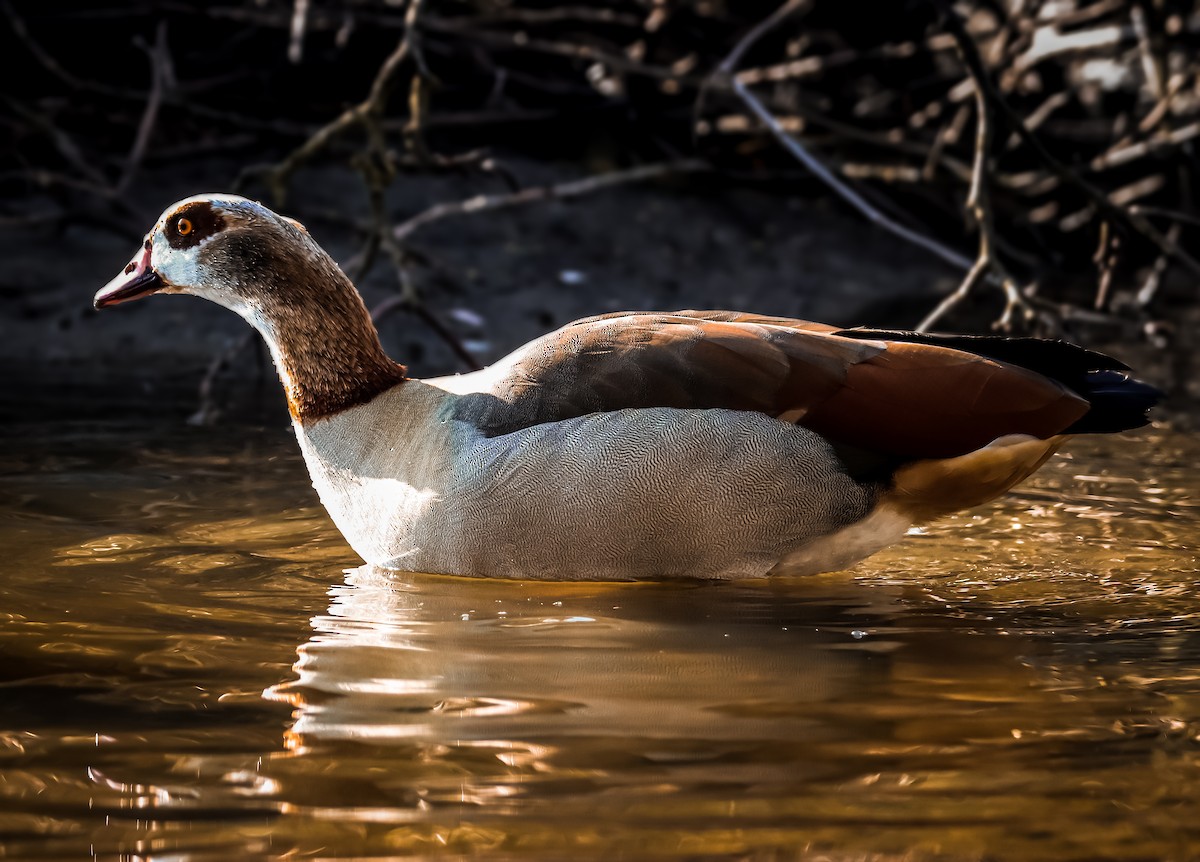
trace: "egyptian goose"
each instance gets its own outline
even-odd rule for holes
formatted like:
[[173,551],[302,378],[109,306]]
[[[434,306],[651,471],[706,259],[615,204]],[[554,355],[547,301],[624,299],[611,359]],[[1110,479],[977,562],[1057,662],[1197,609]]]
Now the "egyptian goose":
[[841,570],[901,538],[911,526],[995,498],[1037,469],[1071,434],[1141,427],[1160,393],[1126,375],[1117,360],[1062,342],[847,329],[790,319],[722,311],[608,314],[579,320],[525,345],[487,369],[458,376],[417,381],[384,353],[366,308],[353,284],[300,224],[245,198],[215,194],[188,198],[167,209],[123,272],[94,296],[99,309],[158,293],[198,294],[240,314],[264,336],[283,384],[301,449],[323,505],[355,551],[371,564],[411,571],[514,578],[615,579],[676,576],[726,578]]

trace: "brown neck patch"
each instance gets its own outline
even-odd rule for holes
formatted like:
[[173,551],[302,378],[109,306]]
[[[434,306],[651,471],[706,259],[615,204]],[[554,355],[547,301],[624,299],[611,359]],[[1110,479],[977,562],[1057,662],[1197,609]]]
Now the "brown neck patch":
[[281,379],[283,383],[292,415],[301,422],[316,420],[368,402],[381,393],[406,380],[405,367],[388,358],[380,343],[377,332],[359,295],[342,276],[344,290],[322,289],[319,301],[280,305],[271,314]]
[[332,363],[328,354],[314,356],[305,349],[281,345],[279,354],[281,365],[279,372],[284,385],[290,413],[302,423],[321,419],[369,402],[383,392],[407,380],[405,367],[391,360],[380,350],[377,356],[363,353],[346,345],[346,351]]
[[261,224],[257,230],[228,230],[205,247],[206,265],[224,274],[261,316],[260,331],[271,344],[292,415],[300,422],[317,420],[365,403],[406,380],[405,367],[391,360],[383,350],[374,325],[359,293],[334,261],[302,229],[282,221],[278,226]]

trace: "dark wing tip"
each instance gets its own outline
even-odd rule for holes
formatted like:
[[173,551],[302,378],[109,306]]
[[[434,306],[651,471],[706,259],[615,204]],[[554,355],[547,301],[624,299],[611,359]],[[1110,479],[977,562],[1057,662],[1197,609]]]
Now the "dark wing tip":
[[1089,412],[1067,429],[1065,433],[1112,433],[1144,426],[1150,422],[1148,413],[1164,399],[1165,393],[1153,386],[1122,372],[1113,370],[1090,371],[1086,376],[1086,391],[1082,394],[1088,399],[1090,406]]

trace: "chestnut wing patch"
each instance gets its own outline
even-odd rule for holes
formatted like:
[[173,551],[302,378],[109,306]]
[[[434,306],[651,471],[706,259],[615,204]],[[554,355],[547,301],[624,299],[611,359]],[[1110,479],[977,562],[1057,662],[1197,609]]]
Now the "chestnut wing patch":
[[888,342],[886,351],[848,369],[846,385],[808,413],[801,423],[828,438],[872,451],[908,458],[949,458],[976,450],[1005,435],[1022,434],[1045,439],[1063,432],[1090,409],[1087,401],[1056,381],[1027,369],[957,350],[921,344]]

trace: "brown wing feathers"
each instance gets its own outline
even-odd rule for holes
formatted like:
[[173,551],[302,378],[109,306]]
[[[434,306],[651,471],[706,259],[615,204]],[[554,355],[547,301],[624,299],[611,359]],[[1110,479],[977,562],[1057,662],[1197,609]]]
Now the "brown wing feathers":
[[[1062,382],[1019,365],[964,350],[972,340],[958,339],[950,346],[910,333],[846,330],[784,318],[716,311],[685,311],[672,314],[636,313],[602,315],[573,323],[535,343],[514,359],[511,372],[496,394],[507,406],[485,422],[488,433],[503,433],[534,422],[552,421],[591,412],[653,406],[704,409],[756,410],[807,426],[834,442],[899,459],[950,458],[978,449],[1003,436],[1020,433],[1045,439],[1062,433],[1089,411],[1088,401]],[[995,352],[1039,366],[1053,366],[1055,348],[1035,341],[1008,348],[1000,339],[979,339]],[[1081,379],[1084,366],[1112,367],[1120,363],[1065,345],[1064,360]]]
[[509,409],[490,417],[484,425],[489,434],[503,433],[533,422],[553,421],[592,412],[647,407],[753,410],[776,416],[804,410],[832,395],[844,383],[847,368],[882,350],[877,344],[758,324],[694,319],[675,315],[647,313],[603,316],[574,323],[532,344],[512,360],[511,370],[496,393]]

